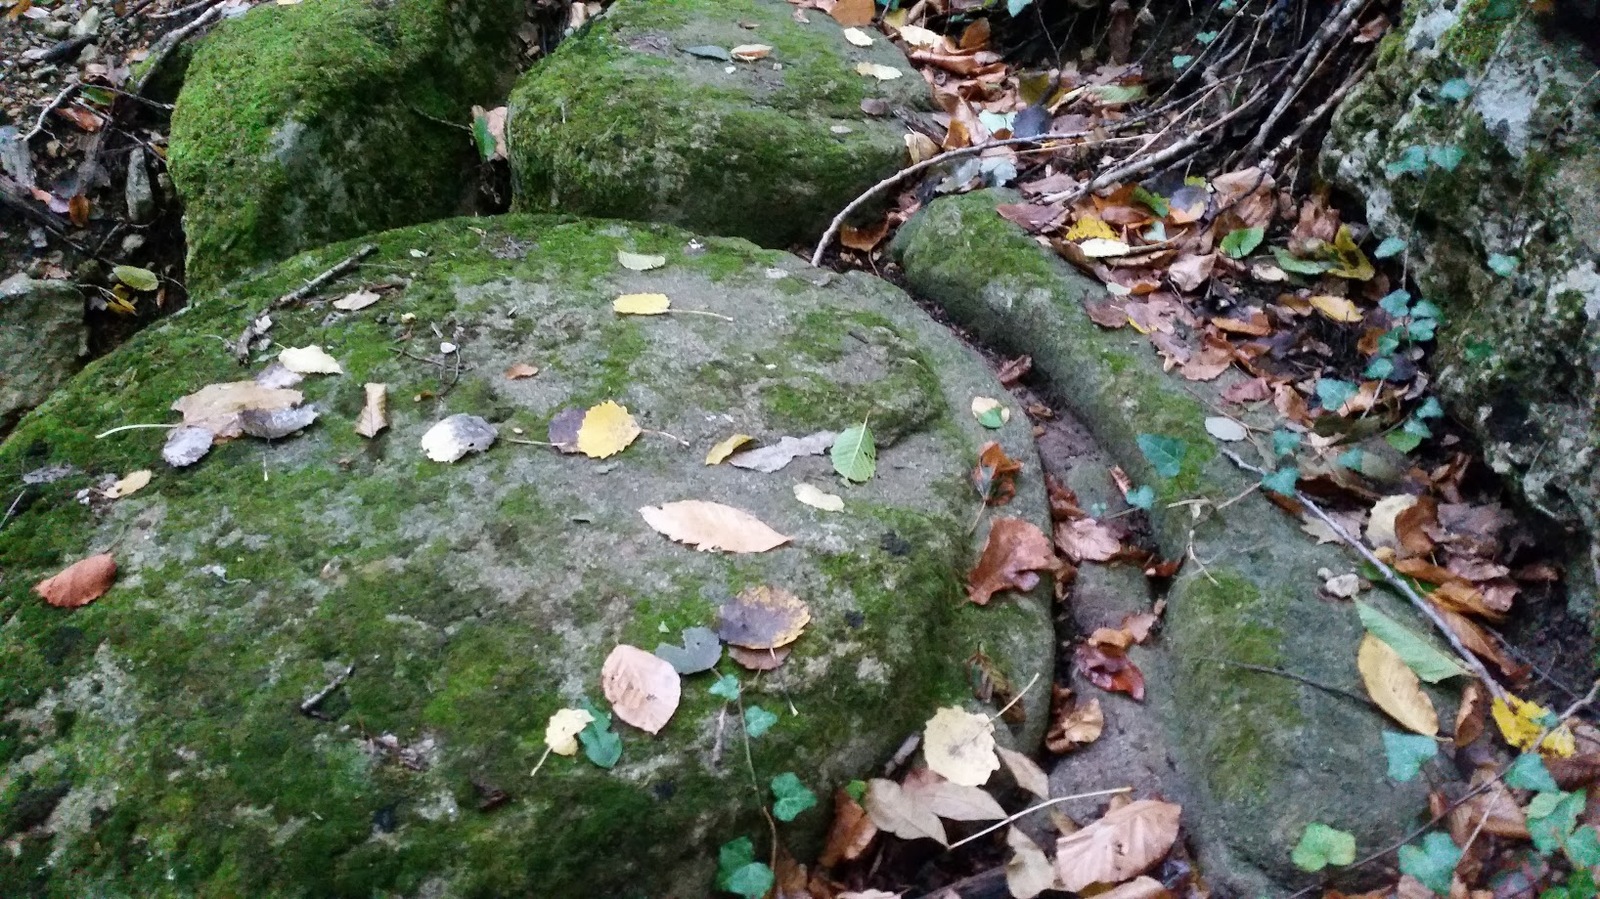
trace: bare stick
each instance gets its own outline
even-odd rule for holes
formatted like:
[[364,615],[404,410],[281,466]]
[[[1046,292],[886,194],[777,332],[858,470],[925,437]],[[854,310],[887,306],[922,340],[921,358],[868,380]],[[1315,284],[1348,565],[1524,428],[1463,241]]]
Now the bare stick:
[[10,519],[26,493],[26,490],[20,492],[10,505],[7,510],[4,516],[0,518],[0,528],[3,528]]
[[142,95],[148,85],[167,59],[179,44],[198,31],[220,18],[223,7],[220,2],[189,23],[168,33],[157,41],[149,58],[149,63],[144,72],[132,86],[131,92],[136,95]]
[[139,429],[160,429],[169,430],[174,429],[180,426],[175,424],[131,424],[117,427],[95,435],[95,439],[101,439],[110,435],[124,431]]
[[1361,8],[1365,6],[1367,0],[1344,0],[1340,7],[1327,19],[1309,44],[1304,48],[1301,64],[1286,89],[1282,91],[1276,104],[1264,121],[1243,155],[1247,158],[1255,156],[1265,143],[1270,132],[1298,94],[1300,89],[1320,62],[1323,48],[1337,35],[1344,31]]
[[1372,68],[1377,56],[1371,53],[1344,83],[1324,100],[1318,107],[1305,117],[1292,133],[1283,138],[1265,158],[1261,168],[1270,173],[1276,169],[1277,158],[1286,152],[1303,138],[1305,134],[1335,107],[1340,104],[1350,91],[1361,81]]
[[1002,828],[1034,812],[1069,801],[1113,795],[1131,793],[1132,786],[1077,794],[1045,800],[1010,816],[985,829],[949,845],[947,852]]
[[316,718],[324,718],[317,709],[323,701],[347,681],[354,671],[354,666],[352,662],[326,686],[321,690],[300,704],[299,711],[306,716]]
[[45,120],[49,113],[63,105],[70,96],[80,88],[81,84],[76,81],[65,86],[40,112],[35,124],[21,139],[22,143],[26,143],[43,131]]
[[[1430,601],[1425,598],[1331,516],[1306,495],[1296,489],[1294,497],[1337,536],[1377,569],[1385,581],[1409,600],[1413,606],[1431,621],[1461,657],[1462,661],[1474,676],[1482,680],[1496,699],[1506,701],[1510,694],[1492,675],[1474,653],[1464,645]],[[1219,450],[1237,466],[1260,475],[1267,475],[1265,471],[1245,461],[1226,447],[1218,446]]]
[[376,244],[367,244],[360,247],[352,254],[306,282],[300,287],[283,295],[272,302],[270,308],[280,308],[300,301],[315,293],[330,282],[352,270],[364,259],[377,251]]

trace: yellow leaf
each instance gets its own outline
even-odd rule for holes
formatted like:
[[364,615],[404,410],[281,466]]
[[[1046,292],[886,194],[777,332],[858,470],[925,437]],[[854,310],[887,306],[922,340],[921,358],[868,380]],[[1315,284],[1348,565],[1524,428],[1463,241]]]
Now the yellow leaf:
[[741,434],[735,434],[714,445],[705,458],[705,465],[715,465],[724,461],[737,449],[747,443],[751,442],[754,438],[749,435]]
[[1094,216],[1085,215],[1079,218],[1067,232],[1065,236],[1067,240],[1076,241],[1092,238],[1101,238],[1114,241],[1117,237],[1116,232],[1104,221]]
[[563,708],[552,714],[548,722],[545,734],[545,742],[551,751],[564,756],[572,756],[576,754],[578,747],[576,736],[595,719],[587,710],[572,708]]
[[856,72],[864,76],[869,76],[881,81],[897,79],[904,75],[901,71],[892,67],[868,62],[860,62],[855,68]]
[[[1551,714],[1550,710],[1536,703],[1511,696],[1509,703],[1496,697],[1491,707],[1492,716],[1509,745],[1524,751],[1531,750],[1545,728],[1542,722]],[[1547,735],[1540,745],[1542,751],[1562,757],[1569,757],[1575,753],[1575,740],[1569,728],[1564,723]]]
[[289,371],[299,374],[343,374],[343,369],[339,362],[317,345],[310,345],[305,347],[287,348],[280,353],[278,360]]
[[1422,691],[1420,679],[1389,645],[1369,633],[1363,637],[1358,652],[1358,669],[1369,696],[1386,713],[1403,726],[1419,734],[1433,736],[1438,733],[1437,713],[1429,697]]
[[942,41],[939,34],[921,26],[907,24],[898,30],[898,34],[909,46],[931,49],[938,47]]
[[578,431],[576,444],[579,451],[592,458],[607,458],[620,452],[632,443],[641,433],[639,426],[624,406],[609,400],[588,409]]
[[1310,305],[1331,321],[1346,323],[1356,323],[1362,320],[1362,314],[1355,304],[1345,297],[1330,295],[1315,295],[1309,298]]
[[109,489],[105,493],[106,497],[115,499],[131,495],[149,484],[152,477],[152,472],[146,468],[132,472],[120,479]]
[[1085,258],[1093,259],[1124,256],[1132,252],[1133,248],[1123,241],[1103,238],[1088,238],[1077,245]]
[[865,32],[858,28],[850,27],[843,30],[844,35],[849,42],[854,45],[860,47],[870,46],[874,40]]
[[666,295],[658,293],[640,293],[619,296],[613,303],[613,309],[618,314],[647,315],[656,315],[668,313],[670,306],[670,300]]
[[923,748],[928,767],[948,780],[966,786],[982,786],[1001,765],[996,752],[992,723],[986,716],[969,712],[957,707],[942,707],[925,725]]
[[623,267],[632,271],[646,271],[665,266],[667,258],[663,255],[639,254],[620,249],[617,254],[618,261]]
[[1364,281],[1369,280],[1375,275],[1374,267],[1362,250],[1357,246],[1347,225],[1341,225],[1336,235],[1334,246],[1340,266],[1328,270],[1327,274],[1347,279]]
[[825,511],[836,512],[843,511],[844,506],[842,498],[834,494],[827,493],[810,484],[801,483],[794,485],[793,491],[796,499],[802,503]]

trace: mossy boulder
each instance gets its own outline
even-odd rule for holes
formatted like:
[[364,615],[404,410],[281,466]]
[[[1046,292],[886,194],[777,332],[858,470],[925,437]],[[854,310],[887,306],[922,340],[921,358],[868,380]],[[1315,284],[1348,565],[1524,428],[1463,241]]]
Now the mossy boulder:
[[[521,78],[512,96],[508,126],[515,208],[669,222],[778,248],[817,237],[836,213],[869,186],[895,172],[905,160],[904,129],[893,116],[872,118],[861,111],[861,100],[880,97],[892,108],[920,109],[928,103],[926,86],[902,54],[880,35],[865,49],[852,46],[832,18],[811,9],[808,22],[796,22],[794,5],[780,0],[618,0],[608,11]],[[747,44],[769,45],[771,54],[750,63],[699,55]],[[895,68],[903,77],[883,82],[854,71],[862,61]]]
[[190,64],[172,116],[169,162],[171,175],[184,204],[190,293],[197,297],[246,270],[328,242],[459,213],[476,184],[470,135],[450,122],[468,125],[472,104],[496,105],[515,73],[514,31],[523,11],[518,0],[323,0],[293,5],[264,5],[220,26],[205,39]]
[[[1300,530],[1298,521],[1248,489],[1258,480],[1223,458],[1205,429],[1206,403],[1221,405],[1210,385],[1170,379],[1146,338],[1130,329],[1107,331],[1092,322],[1083,308],[1085,299],[1104,295],[1102,286],[1079,274],[994,211],[997,203],[1017,201],[1012,192],[985,191],[936,200],[906,224],[891,247],[911,288],[937,303],[955,322],[1005,354],[1030,354],[1049,386],[1136,483],[1152,485],[1158,495],[1150,517],[1163,557],[1188,560],[1166,591],[1165,627],[1158,644],[1134,652],[1149,684],[1146,703],[1161,722],[1178,769],[1169,796],[1181,802],[1209,882],[1230,895],[1272,895],[1310,882],[1289,858],[1307,824],[1318,822],[1351,832],[1364,852],[1390,845],[1411,830],[1428,805],[1423,785],[1388,781],[1381,733],[1396,726],[1358,700],[1363,691],[1354,660],[1363,631],[1354,607],[1321,599],[1319,569],[1351,571],[1356,559],[1332,546],[1318,546]],[[1170,478],[1157,472],[1137,444],[1141,434],[1181,440],[1180,468]],[[1099,614],[1125,614],[1148,606],[1142,585],[1122,603],[1093,596]],[[1376,591],[1363,596],[1423,632],[1428,628],[1398,600]],[[1298,675],[1350,695],[1312,687],[1262,668]],[[1067,788],[1084,786],[1063,771],[1052,781]],[[1110,589],[1111,579],[1095,578],[1095,590]]]
[[10,431],[24,412],[37,405],[77,370],[86,351],[87,330],[84,321],[84,300],[78,289],[70,282],[31,279],[22,273],[0,281],[0,438]]
[[[1600,101],[1595,62],[1584,54],[1580,34],[1567,34],[1492,3],[1408,0],[1404,22],[1384,39],[1375,69],[1338,109],[1320,163],[1325,176],[1362,199],[1376,235],[1407,240],[1409,273],[1445,316],[1434,354],[1437,390],[1453,416],[1477,433],[1487,460],[1524,499],[1597,555],[1569,568],[1574,580],[1589,581],[1600,558],[1600,271]],[[1404,161],[1413,147],[1457,148],[1461,161],[1452,169],[1431,163],[1418,170]]]
[[[1045,525],[1046,502],[1028,427],[1020,414],[998,432],[982,430],[967,410],[973,395],[1005,395],[981,361],[883,281],[810,270],[796,259],[737,240],[700,240],[668,227],[514,216],[450,220],[381,234],[364,270],[308,305],[270,310],[277,345],[322,345],[346,371],[299,385],[321,416],[305,433],[274,442],[230,441],[187,470],[161,465],[159,429],[94,436],[119,425],[173,421],[170,402],[209,383],[249,377],[223,345],[276,298],[352,252],[351,243],[303,254],[133,338],[28,416],[0,450],[8,497],[25,471],[70,463],[80,474],[26,490],[0,541],[0,817],[9,851],[0,855],[0,894],[66,896],[708,896],[718,844],[744,835],[768,843],[752,787],[790,770],[825,801],[779,832],[801,856],[818,848],[833,788],[872,771],[941,704],[973,703],[968,659],[981,650],[1017,685],[1054,670],[1048,595],[1001,595],[983,609],[965,602],[962,579],[974,558],[976,495],[968,478],[981,442],[996,438],[1026,466],[1009,513]],[[619,642],[651,649],[691,626],[710,625],[721,602],[762,583],[788,589],[808,602],[812,620],[785,665],[760,677],[721,661],[743,681],[743,705],[779,713],[778,724],[746,748],[737,710],[710,694],[711,673],[685,678],[682,706],[657,738],[617,721],[625,749],[615,770],[554,756],[531,778],[551,713],[586,699],[602,704],[600,665]],[[880,444],[877,475],[859,486],[840,483],[825,456],[802,457],[774,475],[703,462],[709,446],[738,431],[766,440],[866,422]],[[793,540],[759,555],[697,552],[651,531],[639,508],[685,499],[718,501],[749,512]],[[651,431],[605,461],[511,441],[543,438],[556,411],[617,399]],[[112,551],[121,570],[109,594],[75,612],[44,605],[30,585],[94,551]],[[423,457],[420,435],[451,412],[494,421],[502,439],[486,452],[445,465]],[[78,503],[74,494],[103,476],[156,467],[151,485],[115,503]],[[390,429],[371,441],[353,432],[367,382],[388,384]],[[326,303],[366,280],[399,277],[407,283],[364,311],[341,314]],[[618,293],[664,291],[684,314],[620,318],[610,307]],[[1046,723],[1045,690],[1025,696],[1026,721],[1000,736],[1024,748],[1036,744]],[[800,504],[791,488],[804,481],[843,496],[843,513]],[[618,250],[665,254],[666,267],[637,274],[617,265]],[[298,707],[353,666],[310,718]],[[517,362],[541,367],[531,379],[504,375]]]

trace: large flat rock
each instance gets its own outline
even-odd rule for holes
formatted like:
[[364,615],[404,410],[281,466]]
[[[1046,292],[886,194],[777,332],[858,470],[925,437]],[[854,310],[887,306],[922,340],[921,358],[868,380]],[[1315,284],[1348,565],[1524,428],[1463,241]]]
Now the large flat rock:
[[[259,310],[352,251],[349,244],[302,255],[148,331],[88,369],[0,445],[5,477],[68,463],[80,473],[27,490],[0,543],[0,815],[9,852],[0,853],[0,893],[79,895],[708,896],[718,845],[742,835],[769,843],[751,786],[791,770],[825,802],[779,830],[800,856],[817,849],[833,788],[872,771],[942,703],[972,701],[966,660],[981,647],[1016,684],[1054,670],[1048,599],[1006,594],[982,609],[964,602],[962,579],[973,558],[976,496],[968,478],[979,444],[996,436],[1026,468],[1008,513],[1047,523],[1039,466],[1022,415],[996,433],[979,428],[967,410],[973,395],[1005,396],[979,359],[882,281],[822,273],[739,240],[695,241],[673,228],[517,216],[449,221],[382,234],[362,273],[327,290],[334,299],[370,279],[407,279],[370,309],[342,314],[323,301],[271,310],[276,346],[322,345],[345,369],[299,385],[321,417],[298,437],[227,442],[189,469],[162,465],[160,429],[94,436],[117,425],[174,422],[169,403],[210,383],[248,378],[277,348],[241,367],[224,347]],[[721,662],[743,682],[744,701],[781,717],[746,753],[736,711],[709,693],[711,673],[685,678],[681,707],[657,738],[617,721],[624,752],[615,770],[554,756],[531,778],[551,713],[586,699],[602,704],[600,665],[619,642],[651,649],[691,626],[712,624],[720,603],[751,585],[784,587],[808,602],[812,620],[785,665],[761,677]],[[703,462],[709,447],[737,431],[768,441],[866,421],[880,442],[878,475],[860,486],[841,483],[824,456],[805,457],[772,475]],[[761,554],[700,553],[651,531],[638,509],[693,498],[742,508],[793,540]],[[604,461],[509,441],[541,438],[556,411],[610,399],[624,403],[650,432]],[[94,551],[111,551],[122,569],[109,594],[73,612],[45,605],[29,586]],[[498,425],[501,441],[450,465],[425,459],[419,438],[448,413],[474,413]],[[101,476],[154,467],[151,485],[117,502],[78,503],[74,494]],[[387,382],[392,428],[372,441],[353,433],[366,382]],[[724,315],[615,316],[614,296],[663,291],[678,309]],[[1042,691],[1026,697],[1027,721],[1002,737],[1029,748],[1046,724]],[[825,512],[795,501],[802,481],[843,497],[844,512]],[[636,274],[617,265],[618,249],[665,254],[666,267]],[[298,707],[349,667],[354,671],[308,718]],[[511,381],[502,373],[515,362],[540,366],[537,376]]]

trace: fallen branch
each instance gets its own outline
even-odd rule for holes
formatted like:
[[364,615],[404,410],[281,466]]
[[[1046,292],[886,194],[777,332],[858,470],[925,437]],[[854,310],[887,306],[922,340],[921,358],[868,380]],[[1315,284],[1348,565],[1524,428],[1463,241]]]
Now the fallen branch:
[[198,31],[220,18],[224,6],[218,3],[207,10],[193,21],[162,36],[153,47],[145,70],[132,86],[131,91],[134,95],[142,95],[150,82],[178,45]]
[[1287,87],[1282,91],[1277,102],[1260,127],[1242,156],[1247,159],[1255,157],[1264,145],[1271,130],[1287,110],[1307,80],[1322,61],[1321,54],[1324,47],[1347,28],[1354,17],[1366,4],[1369,0],[1344,0],[1340,7],[1326,20],[1313,38],[1302,51],[1301,63]]
[[354,269],[360,262],[377,251],[378,247],[374,244],[366,244],[355,250],[352,254],[306,282],[298,288],[279,297],[270,304],[269,309],[276,309],[300,302],[318,291],[332,281]]
[[81,84],[77,82],[72,82],[65,87],[41,110],[33,127],[21,138],[21,142],[25,145],[44,130],[44,122],[50,113],[65,103],[68,98],[80,88]]
[[1314,110],[1302,120],[1295,130],[1285,137],[1265,156],[1260,168],[1270,174],[1276,170],[1278,158],[1300,141],[1309,130],[1313,127],[1335,107],[1340,104],[1352,89],[1364,79],[1375,63],[1376,54],[1368,56],[1352,75],[1331,94]]
[[328,684],[322,689],[299,705],[299,711],[308,717],[324,720],[329,720],[318,711],[318,707],[336,690],[346,682],[353,673],[355,664],[351,663]]
[[[1297,490],[1293,497],[1327,526],[1338,537],[1378,570],[1386,582],[1408,599],[1415,608],[1429,619],[1461,657],[1461,660],[1474,676],[1482,680],[1496,700],[1506,701],[1510,694],[1493,676],[1475,654],[1463,644],[1430,601],[1419,593],[1386,563],[1380,559],[1357,538],[1351,535],[1341,524],[1307,496]],[[1245,461],[1226,447],[1219,447],[1219,451],[1237,466],[1245,470],[1264,476],[1270,473]]]

